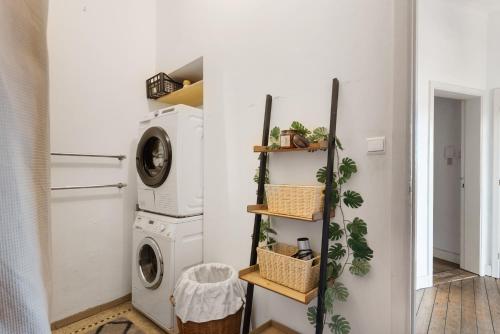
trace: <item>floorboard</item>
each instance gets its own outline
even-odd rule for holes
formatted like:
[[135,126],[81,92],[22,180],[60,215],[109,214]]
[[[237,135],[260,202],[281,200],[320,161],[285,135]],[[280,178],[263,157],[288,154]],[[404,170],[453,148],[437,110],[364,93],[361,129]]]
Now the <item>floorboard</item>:
[[490,311],[492,320],[493,328],[495,333],[500,333],[500,295],[496,280],[490,277],[485,277],[484,279],[485,283],[489,306]]
[[477,333],[477,326],[475,306],[474,287],[474,280],[472,279],[462,280],[462,306],[461,329],[461,333],[466,334],[473,334]]
[[494,334],[491,314],[487,295],[486,290],[484,278],[478,277],[474,279],[474,286],[476,309],[477,324],[478,334]]
[[434,303],[431,319],[428,331],[429,334],[442,334],[446,325],[446,319],[448,303],[449,292],[450,288],[450,283],[447,284],[443,284],[437,287],[437,291]]
[[461,281],[460,281],[450,283],[450,288],[448,302],[445,330],[444,333],[447,334],[461,334],[461,323],[462,301],[462,285]]
[[435,298],[437,293],[437,287],[433,287],[431,288],[425,289],[420,307],[416,319],[416,327],[415,334],[425,334],[429,331],[429,326],[432,315]]

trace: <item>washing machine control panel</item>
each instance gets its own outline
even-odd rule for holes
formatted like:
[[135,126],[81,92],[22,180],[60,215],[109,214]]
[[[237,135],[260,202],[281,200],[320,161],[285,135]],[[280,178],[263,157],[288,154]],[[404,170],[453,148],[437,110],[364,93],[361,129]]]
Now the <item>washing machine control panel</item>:
[[163,222],[147,218],[148,217],[143,217],[137,216],[136,220],[134,225],[136,229],[144,230],[144,231],[152,233],[157,233],[163,235],[167,237],[171,237],[173,233],[175,228],[172,224],[164,223]]

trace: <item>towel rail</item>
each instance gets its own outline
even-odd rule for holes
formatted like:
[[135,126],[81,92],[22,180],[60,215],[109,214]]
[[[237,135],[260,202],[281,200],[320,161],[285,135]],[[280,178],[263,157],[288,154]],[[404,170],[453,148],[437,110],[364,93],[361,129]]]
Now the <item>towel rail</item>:
[[99,188],[106,188],[115,187],[119,189],[126,187],[127,187],[127,184],[125,183],[120,183],[122,182],[115,184],[97,185],[77,186],[56,187],[52,187],[51,190],[63,190],[80,189]]
[[54,152],[50,154],[53,156],[64,156],[83,157],[87,157],[106,158],[112,158],[120,160],[120,161],[126,159],[126,155],[111,155],[91,154],[84,154],[70,153],[66,153]]

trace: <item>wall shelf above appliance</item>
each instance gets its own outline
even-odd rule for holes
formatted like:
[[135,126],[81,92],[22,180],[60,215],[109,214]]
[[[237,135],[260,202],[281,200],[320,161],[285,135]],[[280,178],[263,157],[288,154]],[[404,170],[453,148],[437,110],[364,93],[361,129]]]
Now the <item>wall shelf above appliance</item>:
[[203,80],[201,80],[176,91],[175,91],[157,99],[157,101],[163,103],[171,105],[183,104],[195,107],[199,106],[203,104]]
[[182,104],[194,107],[198,107],[203,105],[203,57],[200,57],[172,71],[167,72],[169,77],[179,83],[183,83],[184,80],[189,80],[191,84],[173,92],[156,99],[156,101],[164,104],[171,105]]

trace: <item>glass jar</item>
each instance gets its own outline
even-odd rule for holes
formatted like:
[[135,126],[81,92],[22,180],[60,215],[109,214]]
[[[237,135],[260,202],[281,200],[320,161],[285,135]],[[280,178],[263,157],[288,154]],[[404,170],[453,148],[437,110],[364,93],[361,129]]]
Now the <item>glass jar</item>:
[[293,139],[294,135],[298,133],[294,130],[282,130],[280,136],[280,144],[281,148],[294,148]]

